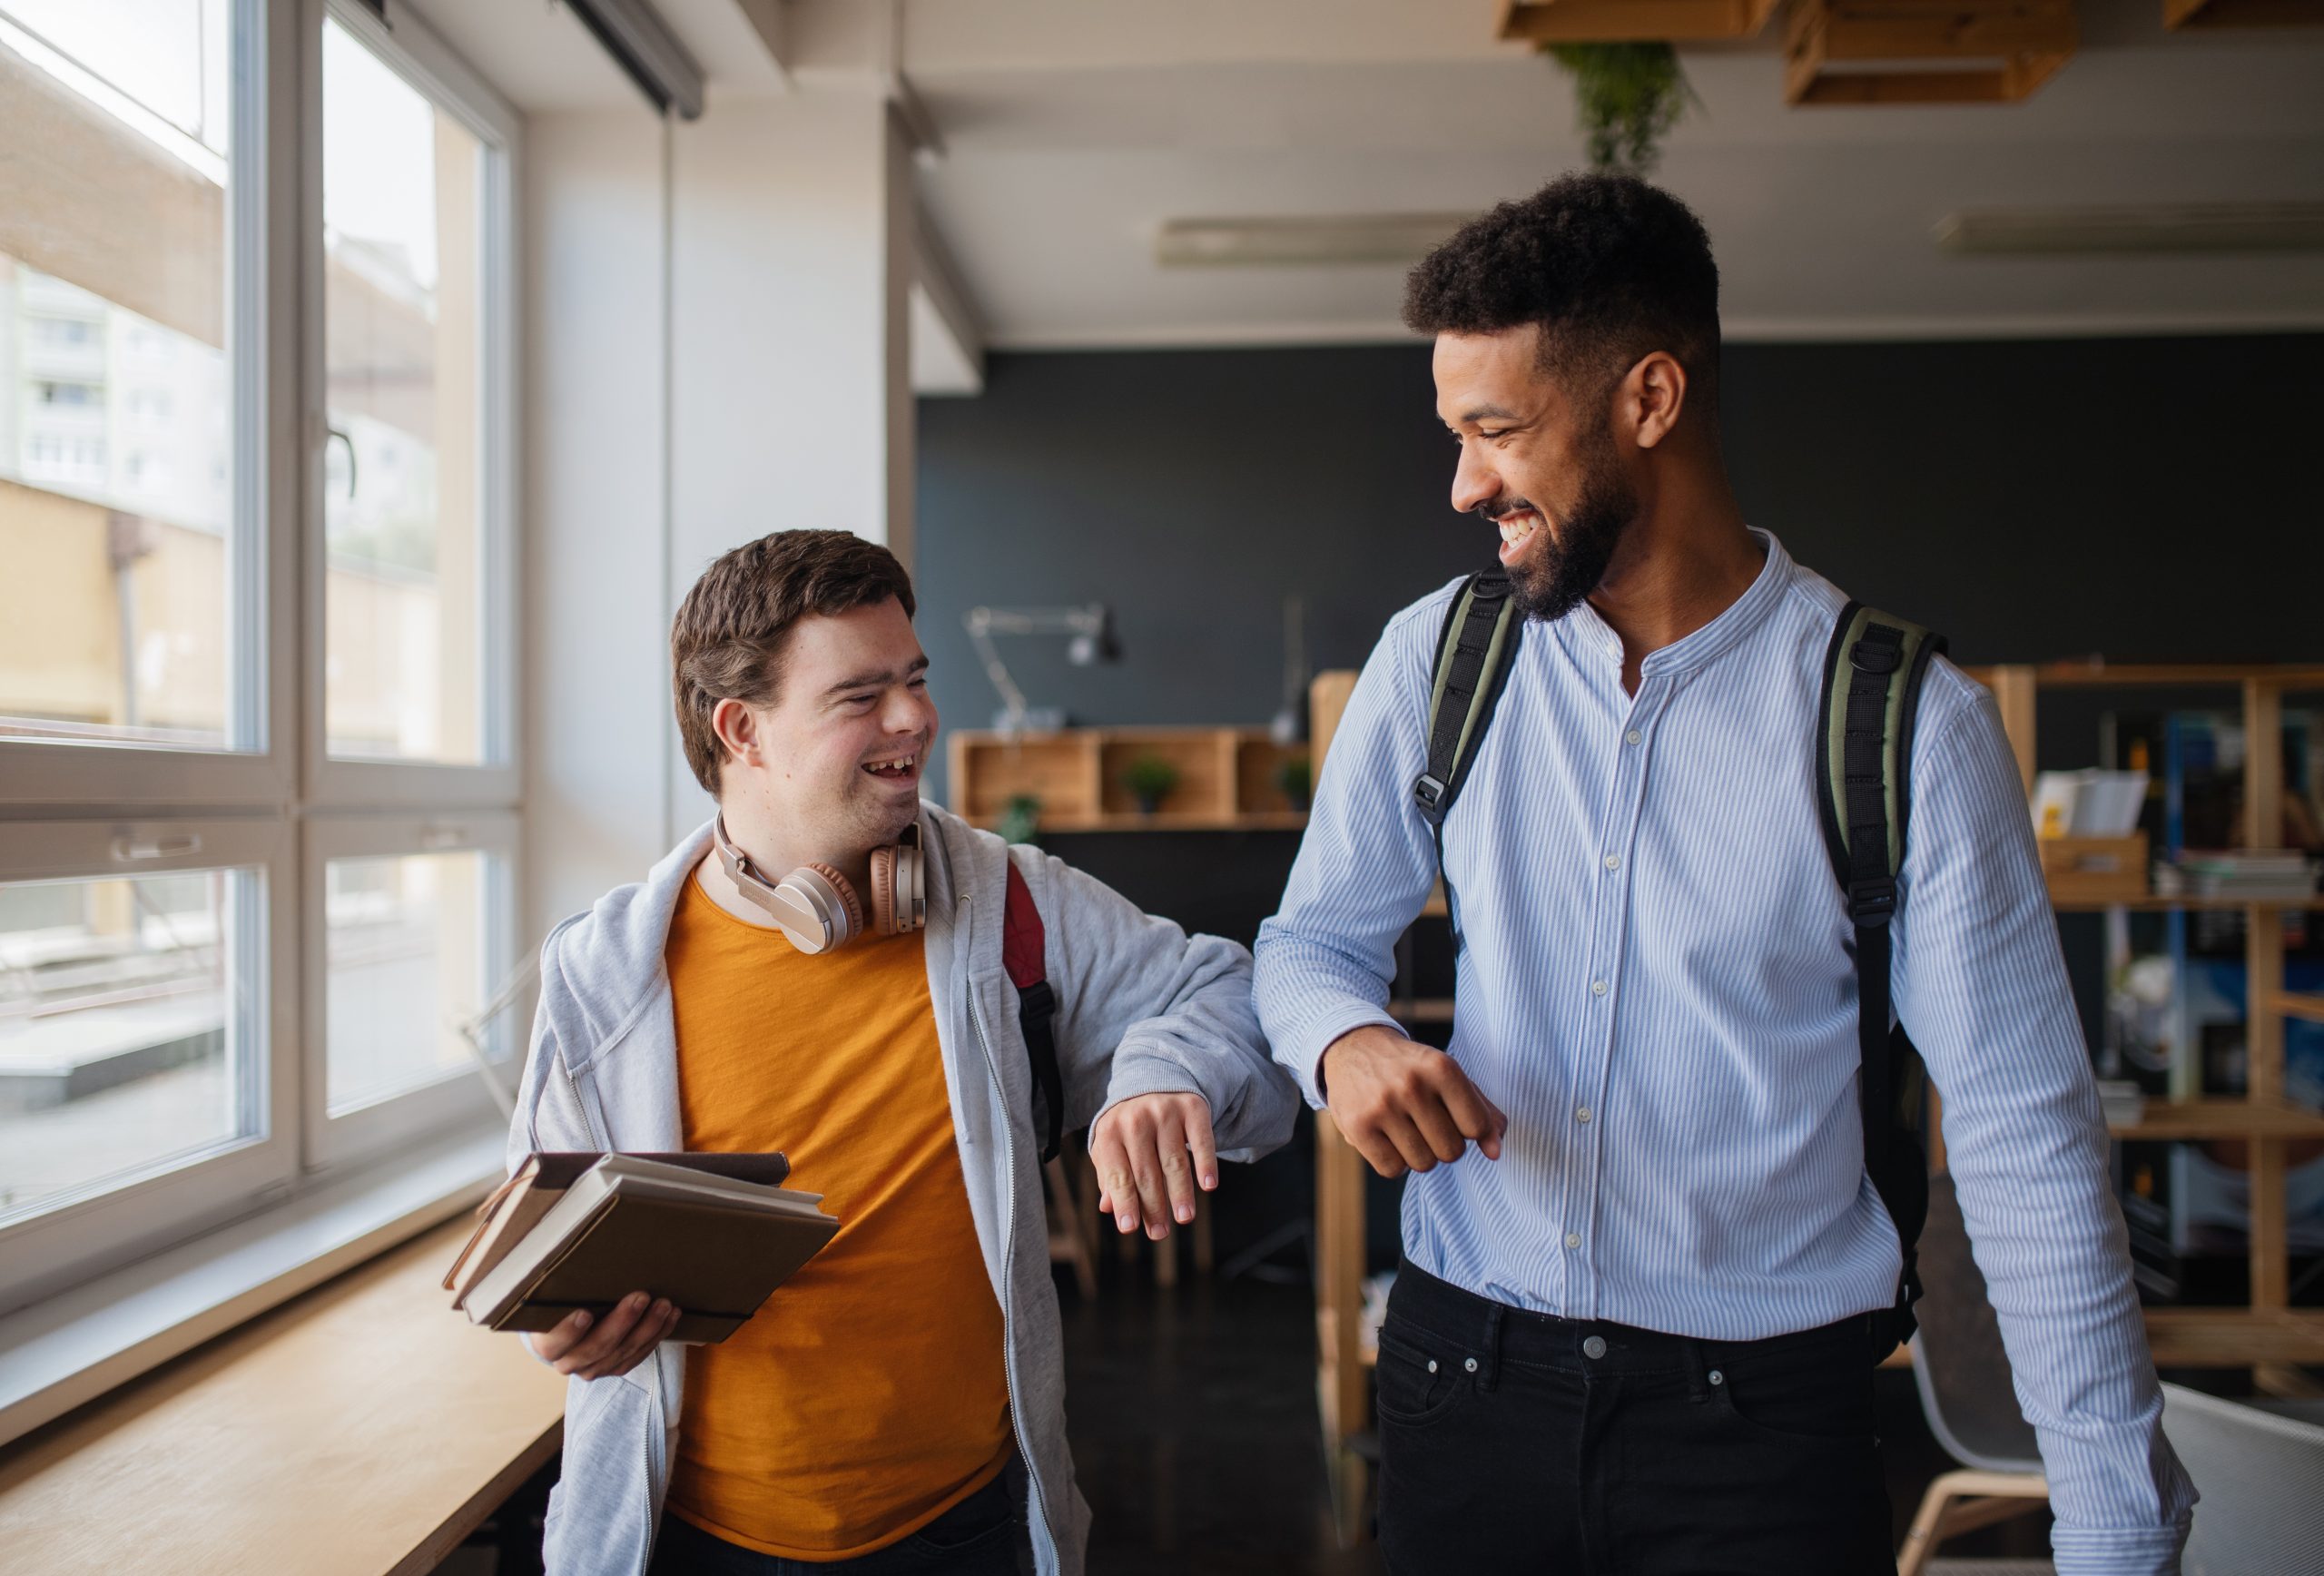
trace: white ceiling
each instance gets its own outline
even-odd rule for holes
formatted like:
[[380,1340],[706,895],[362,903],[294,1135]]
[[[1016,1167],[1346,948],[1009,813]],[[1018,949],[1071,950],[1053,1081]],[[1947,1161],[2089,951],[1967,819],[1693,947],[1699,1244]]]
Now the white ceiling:
[[[921,171],[921,199],[992,345],[1008,347],[1329,341],[1397,337],[1398,267],[1163,270],[1153,261],[1153,232],[1167,218],[1462,211],[1521,194],[1583,160],[1570,92],[1556,65],[1490,36],[1496,0],[901,0],[900,56],[942,134],[945,156]],[[2324,29],[2165,34],[2157,0],[2082,0],[2083,48],[2026,104],[1935,109],[1787,109],[1781,103],[1780,17],[1756,43],[1681,52],[1699,104],[1671,136],[1659,178],[1704,215],[1723,265],[1725,319],[1736,337],[1809,338],[2126,331],[2324,325],[2324,256],[1959,257],[1937,251],[1931,228],[1959,207],[2324,199]],[[631,91],[552,0],[437,0],[425,7],[521,108],[606,103]],[[655,0],[712,77],[711,101],[785,91],[784,78],[735,0]],[[787,0],[795,79],[812,84],[886,25],[890,0]]]

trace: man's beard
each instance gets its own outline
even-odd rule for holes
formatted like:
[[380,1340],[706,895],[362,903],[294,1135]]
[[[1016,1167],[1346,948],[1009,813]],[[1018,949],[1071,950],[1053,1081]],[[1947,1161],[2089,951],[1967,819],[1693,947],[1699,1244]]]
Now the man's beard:
[[1541,519],[1534,534],[1542,539],[1536,554],[1525,555],[1510,566],[1513,599],[1523,617],[1551,622],[1570,613],[1601,585],[1622,537],[1640,512],[1636,493],[1618,464],[1610,427],[1601,430],[1581,457],[1585,468],[1580,495],[1553,537],[1546,512],[1526,500],[1497,499],[1475,511],[1490,521],[1531,507]]

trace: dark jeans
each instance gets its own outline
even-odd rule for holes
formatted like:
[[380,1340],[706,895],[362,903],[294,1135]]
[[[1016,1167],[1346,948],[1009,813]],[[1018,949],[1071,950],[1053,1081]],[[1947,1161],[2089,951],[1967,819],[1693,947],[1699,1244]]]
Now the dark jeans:
[[1556,1319],[1493,1303],[1404,1265],[1396,1280],[1381,1336],[1377,1376],[1381,1443],[1379,1543],[1393,1576],[1492,1576],[1503,1571],[1541,1576],[1859,1576],[1895,1571],[1888,1501],[1874,1434],[1873,1364],[1865,1319],[1749,1343],[1701,1342],[1611,1324]]
[[1017,1576],[1015,1502],[1004,1474],[924,1527],[889,1547],[851,1561],[812,1562],[770,1555],[732,1544],[671,1515],[664,1516],[648,1576],[812,1576],[824,1571],[845,1571],[850,1576]]

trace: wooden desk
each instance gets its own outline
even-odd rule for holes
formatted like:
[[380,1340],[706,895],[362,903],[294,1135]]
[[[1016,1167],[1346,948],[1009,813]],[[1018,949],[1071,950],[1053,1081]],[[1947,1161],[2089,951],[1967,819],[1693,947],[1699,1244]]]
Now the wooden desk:
[[449,1310],[438,1281],[471,1223],[463,1216],[344,1275],[0,1451],[0,1567],[52,1576],[167,1571],[172,1576],[298,1571],[302,1576],[413,1576],[432,1569],[559,1447],[565,1382],[509,1337],[477,1328]]

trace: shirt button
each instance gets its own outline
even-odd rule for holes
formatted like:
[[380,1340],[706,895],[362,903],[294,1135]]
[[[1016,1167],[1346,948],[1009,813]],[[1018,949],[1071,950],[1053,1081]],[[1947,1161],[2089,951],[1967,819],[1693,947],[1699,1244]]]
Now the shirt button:
[[1564,1246],[1570,1249],[1579,1248],[1581,1240],[1579,1234],[1568,1233],[1564,1239]]
[[1603,862],[1605,870],[1611,872],[1618,870],[1620,866],[1620,861],[1618,855],[1609,853],[1604,858]]
[[1586,1338],[1582,1345],[1582,1350],[1585,1355],[1593,1360],[1604,1357],[1608,1350],[1607,1342],[1601,1337],[1594,1335]]
[[1590,989],[1593,995],[1602,997],[1607,993],[1609,988],[1607,982],[1603,979],[1591,981]]
[[1587,1123],[1592,1119],[1592,1112],[1590,1108],[1584,1107],[1578,1109],[1576,1113],[1576,1118],[1579,1122]]
[[1625,735],[1625,743],[1635,747],[1642,742],[1642,733],[1635,728],[1627,732]]

